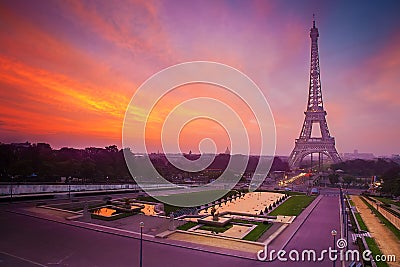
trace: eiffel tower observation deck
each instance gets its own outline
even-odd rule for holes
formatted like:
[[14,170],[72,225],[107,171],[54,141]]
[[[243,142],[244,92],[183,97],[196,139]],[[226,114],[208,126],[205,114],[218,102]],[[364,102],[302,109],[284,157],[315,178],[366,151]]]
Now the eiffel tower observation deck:
[[[310,31],[311,45],[311,61],[310,72],[309,91],[307,108],[303,125],[299,138],[295,140],[295,146],[289,157],[289,167],[294,168],[299,167],[301,163],[306,156],[311,155],[311,165],[313,154],[318,154],[318,162],[320,167],[322,163],[323,155],[327,156],[329,158],[335,163],[340,162],[341,160],[335,147],[335,139],[330,135],[326,119],[327,112],[324,109],[322,96],[319,61],[318,42],[319,33],[318,29],[315,25],[315,18],[313,21],[313,26]],[[321,134],[317,137],[312,136],[313,130],[313,126],[317,126],[320,133]]]

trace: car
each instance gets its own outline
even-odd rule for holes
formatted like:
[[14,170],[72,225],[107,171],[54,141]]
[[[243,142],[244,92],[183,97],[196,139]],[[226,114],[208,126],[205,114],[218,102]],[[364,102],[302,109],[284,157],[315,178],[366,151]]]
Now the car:
[[311,194],[314,195],[318,195],[319,194],[319,190],[316,188],[312,188],[311,190]]

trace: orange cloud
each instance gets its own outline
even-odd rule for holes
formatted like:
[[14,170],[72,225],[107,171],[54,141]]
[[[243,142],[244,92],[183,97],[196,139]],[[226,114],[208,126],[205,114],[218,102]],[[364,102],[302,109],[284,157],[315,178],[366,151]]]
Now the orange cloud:
[[[72,132],[90,135],[102,134],[119,135],[125,108],[129,99],[123,95],[117,94],[108,89],[80,83],[60,74],[55,74],[42,69],[32,68],[22,63],[10,60],[4,57],[0,57],[0,82],[2,89],[0,95],[2,96],[0,101],[2,108],[0,112],[3,124],[1,127],[9,131],[55,133],[61,131]],[[101,97],[94,94],[96,90],[102,91]]]

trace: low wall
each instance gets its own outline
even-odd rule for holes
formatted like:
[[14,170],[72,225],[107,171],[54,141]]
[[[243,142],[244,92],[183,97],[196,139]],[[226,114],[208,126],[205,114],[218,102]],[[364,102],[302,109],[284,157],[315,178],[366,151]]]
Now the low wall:
[[367,198],[364,198],[371,206],[378,210],[379,214],[380,213],[396,227],[396,228],[400,230],[400,218],[393,214],[388,211],[382,207],[377,203],[374,202]]
[[[57,185],[43,185],[37,184],[33,185],[23,184],[0,184],[0,196],[5,196],[13,194],[13,195],[34,194],[48,193],[71,192],[91,191],[114,190],[139,190],[141,189],[138,185],[134,184],[98,184],[76,185],[61,184]],[[156,185],[152,185],[147,188],[155,188],[153,189],[161,188]]]

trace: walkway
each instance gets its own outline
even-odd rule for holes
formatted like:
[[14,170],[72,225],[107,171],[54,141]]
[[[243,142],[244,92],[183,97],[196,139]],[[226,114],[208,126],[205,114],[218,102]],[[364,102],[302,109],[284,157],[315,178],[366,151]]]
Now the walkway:
[[[276,239],[268,247],[268,251],[282,249],[282,245],[287,253],[294,249],[300,252],[311,249],[316,251],[317,259],[320,255],[321,251],[333,246],[333,239],[330,232],[334,229],[338,231],[338,236],[340,236],[339,197],[337,196],[322,196],[320,195],[294,222]],[[332,263],[325,254],[324,261],[318,261],[296,262],[290,260],[283,262],[276,260],[268,264],[272,266],[309,266],[330,266]],[[336,266],[340,266],[340,262],[336,261]]]
[[[400,257],[400,242],[394,234],[383,224],[380,221],[376,216],[361,199],[359,196],[351,196],[351,198],[361,216],[371,235],[375,240],[379,247],[382,253],[386,255],[396,255],[396,258]],[[400,266],[399,260],[397,259],[397,262],[393,263],[388,263],[389,266]]]

